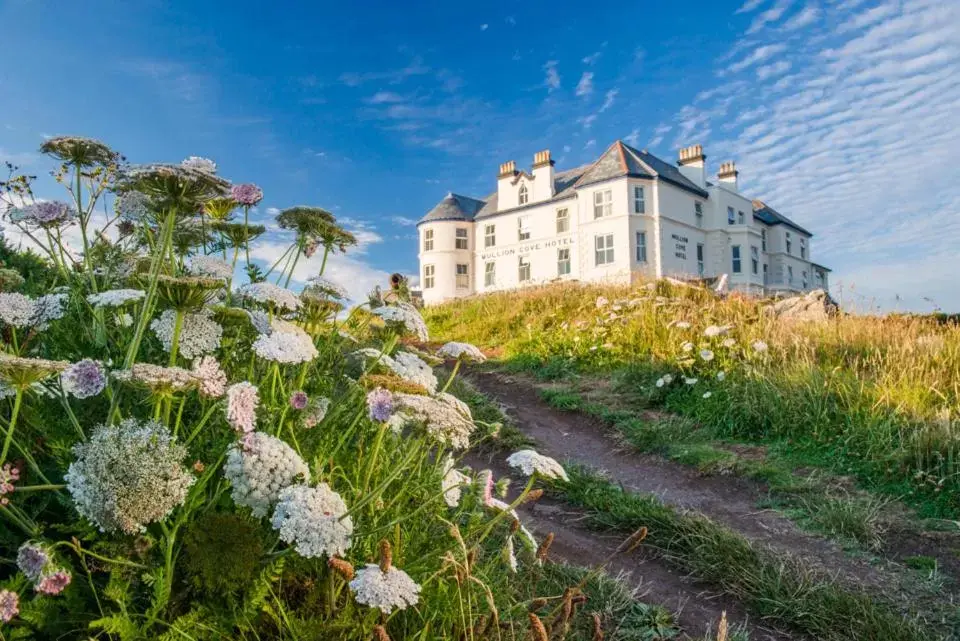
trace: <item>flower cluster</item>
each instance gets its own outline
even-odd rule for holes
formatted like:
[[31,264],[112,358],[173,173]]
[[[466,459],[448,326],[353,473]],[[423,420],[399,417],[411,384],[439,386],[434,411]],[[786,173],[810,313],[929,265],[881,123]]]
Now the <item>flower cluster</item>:
[[107,379],[103,368],[99,362],[89,359],[84,359],[68,367],[61,375],[64,391],[79,399],[83,399],[98,395],[106,386]]
[[438,382],[432,368],[418,356],[409,352],[397,352],[391,360],[385,362],[386,366],[403,379],[421,386],[432,393],[436,391]]
[[231,280],[233,273],[233,269],[230,264],[213,256],[204,256],[195,256],[190,260],[189,269],[190,273],[197,275],[215,278],[227,281]]
[[48,595],[56,595],[61,593],[72,580],[72,575],[67,571],[63,569],[59,569],[45,574],[35,583],[34,587],[37,592]]
[[131,191],[133,192],[124,192],[117,195],[114,204],[115,211],[121,220],[136,224],[148,221],[152,213],[151,201],[144,195],[139,192]]
[[181,162],[181,165],[186,168],[210,174],[216,174],[217,170],[217,164],[212,160],[207,158],[196,156],[191,156]]
[[74,445],[75,462],[71,463],[64,478],[78,512],[106,532],[120,531],[130,534],[144,531],[148,524],[163,519],[186,498],[188,490],[194,480],[182,463],[187,449],[176,443],[167,428],[153,421],[138,422],[134,419],[126,419],[118,425],[101,425],[94,430],[88,441]]
[[486,361],[486,356],[475,346],[469,343],[457,342],[448,342],[441,347],[437,352],[438,355],[446,358],[470,361],[479,363]]
[[424,422],[428,434],[435,439],[456,449],[463,449],[469,446],[469,440],[475,428],[471,417],[464,414],[461,408],[445,399],[404,393],[393,393],[393,399],[397,412],[406,416],[407,418]]
[[143,290],[135,289],[114,289],[94,294],[88,295],[87,300],[91,305],[97,308],[118,307],[134,302],[142,300],[146,294]]
[[279,310],[295,311],[300,308],[301,302],[297,294],[290,290],[271,283],[263,282],[249,283],[236,290],[239,297]]
[[544,478],[553,479],[569,480],[564,468],[554,459],[540,454],[530,448],[512,453],[507,459],[507,464],[528,476],[536,474]]
[[301,390],[296,390],[290,396],[289,401],[291,408],[300,411],[305,410],[309,403],[309,397],[307,393]]
[[443,462],[443,475],[441,483],[441,488],[443,492],[445,501],[449,507],[458,507],[461,497],[461,486],[470,484],[471,480],[470,478],[455,468],[453,458],[449,453]]
[[8,623],[14,619],[19,613],[19,597],[17,593],[6,589],[0,590],[0,622]]
[[309,293],[316,296],[321,296],[332,299],[343,299],[347,298],[348,293],[346,289],[340,285],[322,276],[314,276],[307,280],[304,290],[304,294]]
[[198,381],[198,388],[200,395],[209,398],[219,398],[223,396],[226,391],[226,386],[228,381],[226,373],[223,371],[215,357],[211,356],[204,356],[194,361],[191,372]]
[[231,198],[238,204],[245,207],[249,207],[257,205],[263,199],[263,193],[260,187],[251,183],[234,185],[231,189]]
[[381,318],[388,326],[401,332],[413,334],[419,341],[427,341],[429,337],[428,329],[424,320],[418,310],[408,303],[399,303],[395,305],[389,305],[378,307],[372,310],[374,314]]
[[394,567],[388,567],[385,572],[377,564],[369,564],[364,568],[358,570],[355,577],[349,584],[350,588],[354,593],[357,602],[380,610],[387,615],[395,608],[402,609],[417,604],[421,587],[405,572]]
[[246,381],[231,385],[227,391],[227,402],[226,417],[229,424],[240,434],[246,434],[254,431],[256,422],[256,411],[260,403],[258,388],[254,385]]
[[17,328],[32,328],[40,330],[45,329],[51,321],[62,318],[67,299],[66,294],[50,294],[34,299],[16,292],[5,292],[0,294],[0,320],[7,324]]
[[21,572],[32,582],[37,581],[44,572],[51,560],[50,556],[42,546],[32,542],[25,542],[18,550],[17,559],[16,563]]
[[74,222],[77,218],[77,212],[75,208],[65,203],[57,201],[42,201],[13,210],[10,215],[11,222],[22,223],[29,227],[55,228]]
[[324,397],[320,397],[311,401],[304,414],[302,420],[303,427],[307,429],[311,429],[321,422],[325,417],[330,405],[330,399]]
[[[195,313],[187,313],[183,314],[178,342],[178,352],[186,359],[191,360],[214,351],[219,347],[223,332],[222,328],[213,318],[213,312],[208,308],[204,308]],[[152,321],[150,326],[163,346],[164,350],[169,353],[172,349],[177,315],[176,309],[167,309],[157,318]]]
[[285,442],[273,436],[260,432],[251,432],[244,437],[241,442],[235,443],[228,452],[224,473],[232,486],[231,497],[236,504],[251,508],[253,516],[258,518],[266,516],[278,498],[282,490],[301,479],[305,481],[309,479],[309,469],[301,457]]
[[385,422],[389,420],[393,413],[394,406],[391,392],[382,388],[377,388],[367,393],[366,401],[370,418],[375,421],[381,422]]
[[201,383],[191,371],[178,367],[165,367],[147,363],[135,363],[130,369],[114,371],[113,376],[116,380],[146,388],[157,394],[169,394],[187,391],[195,388]]
[[261,334],[252,345],[254,352],[263,359],[284,364],[298,364],[311,361],[319,355],[311,337],[301,329],[291,324],[280,330],[274,322],[274,330],[267,334]]
[[279,533],[279,538],[286,543],[292,543],[297,553],[306,558],[343,555],[350,546],[353,529],[353,523],[343,499],[324,482],[314,487],[299,485],[289,486],[280,491],[272,519],[272,525]]
[[5,463],[0,470],[0,506],[6,505],[10,502],[6,495],[13,493],[15,489],[14,483],[20,480],[20,471],[18,467],[11,463]]

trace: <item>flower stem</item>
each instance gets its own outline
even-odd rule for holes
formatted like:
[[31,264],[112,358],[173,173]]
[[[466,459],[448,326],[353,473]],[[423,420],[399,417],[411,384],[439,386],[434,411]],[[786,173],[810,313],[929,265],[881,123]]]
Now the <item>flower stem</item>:
[[13,440],[13,436],[22,401],[23,390],[18,387],[15,394],[15,398],[10,421],[0,457],[0,467],[6,462],[10,446]]
[[462,359],[458,358],[454,367],[451,373],[444,386],[440,391],[440,393],[445,393],[448,389],[452,383],[458,372],[460,368],[462,363]]

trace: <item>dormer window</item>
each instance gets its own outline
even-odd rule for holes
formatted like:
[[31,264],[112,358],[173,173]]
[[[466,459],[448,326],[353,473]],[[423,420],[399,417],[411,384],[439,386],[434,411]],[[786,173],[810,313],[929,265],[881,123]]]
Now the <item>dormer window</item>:
[[529,196],[527,188],[525,184],[521,184],[519,191],[519,204],[524,205],[528,203]]

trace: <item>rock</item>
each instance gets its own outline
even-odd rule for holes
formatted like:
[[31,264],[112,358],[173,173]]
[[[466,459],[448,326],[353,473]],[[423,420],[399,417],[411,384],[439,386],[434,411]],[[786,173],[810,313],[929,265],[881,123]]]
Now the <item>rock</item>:
[[824,289],[815,289],[804,295],[796,296],[781,300],[765,308],[767,312],[777,317],[790,320],[819,322],[828,320],[838,312],[838,306]]

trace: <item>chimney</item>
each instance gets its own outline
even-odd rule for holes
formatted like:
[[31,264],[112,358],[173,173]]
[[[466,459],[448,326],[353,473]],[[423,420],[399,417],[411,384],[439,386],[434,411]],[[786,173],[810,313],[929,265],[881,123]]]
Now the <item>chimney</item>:
[[534,156],[534,159],[532,171],[534,180],[533,185],[531,202],[539,202],[548,200],[554,196],[554,162],[551,158],[549,149],[537,152]]
[[705,171],[705,163],[706,157],[700,144],[696,144],[680,149],[678,163],[680,173],[690,180],[700,188],[705,188],[706,184]]
[[738,172],[733,161],[722,162],[718,174],[718,180],[725,186],[734,191],[738,191]]
[[513,208],[518,206],[518,198],[517,187],[513,183],[518,174],[515,161],[510,160],[500,165],[497,184],[498,188],[498,210],[504,210]]

